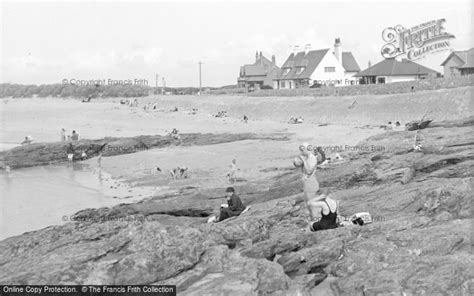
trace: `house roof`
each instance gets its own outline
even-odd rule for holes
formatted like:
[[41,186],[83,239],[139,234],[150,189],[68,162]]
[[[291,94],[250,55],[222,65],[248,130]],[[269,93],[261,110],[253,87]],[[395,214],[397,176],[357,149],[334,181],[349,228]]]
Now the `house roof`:
[[358,72],[361,70],[356,61],[352,53],[353,52],[342,52],[342,65],[346,72]]
[[243,65],[244,69],[245,76],[265,76],[266,74],[266,70],[264,66],[259,64],[260,65]]
[[[329,50],[330,49],[324,49],[320,50],[315,50],[307,52],[299,52],[296,54],[292,53],[285,62],[281,68],[282,70],[282,74],[278,76],[278,79],[284,80],[289,79],[304,79],[309,78]],[[300,67],[305,67],[303,71],[300,73],[297,72]],[[291,70],[287,74],[283,74],[286,68]]]
[[[287,59],[281,68],[282,70],[282,74],[278,76],[278,80],[301,79],[306,79],[310,78],[313,73],[329,50],[330,49],[323,49],[317,50],[310,51],[306,53],[304,52],[292,53]],[[352,53],[350,52],[342,52],[342,65],[347,72],[359,72],[360,69]],[[283,74],[286,68],[291,70],[287,74]],[[299,68],[304,67],[304,70],[299,74]]]
[[369,76],[386,76],[409,75],[425,75],[438,72],[408,60],[398,61],[394,58],[388,58],[362,71],[355,75],[356,77]]
[[444,66],[453,56],[457,56],[463,63],[462,65],[457,68],[473,68],[474,66],[474,48],[471,48],[471,49],[463,51],[455,51],[450,54],[443,62],[440,66]]
[[262,55],[254,64],[249,64],[242,66],[243,73],[245,73],[245,77],[252,76],[265,76],[270,72],[272,68],[276,68],[278,69],[279,68],[275,65],[268,59]]

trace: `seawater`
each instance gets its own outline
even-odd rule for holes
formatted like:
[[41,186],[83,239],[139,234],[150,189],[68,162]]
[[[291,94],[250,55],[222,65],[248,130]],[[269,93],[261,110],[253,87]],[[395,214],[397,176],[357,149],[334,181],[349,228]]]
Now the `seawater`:
[[69,221],[69,217],[76,212],[83,209],[110,206],[121,203],[134,202],[155,194],[154,188],[132,188],[125,183],[114,179],[99,166],[93,167],[83,162],[76,162],[66,164],[17,169],[13,169],[7,174],[3,169],[0,175],[0,239],[53,225],[59,225]]

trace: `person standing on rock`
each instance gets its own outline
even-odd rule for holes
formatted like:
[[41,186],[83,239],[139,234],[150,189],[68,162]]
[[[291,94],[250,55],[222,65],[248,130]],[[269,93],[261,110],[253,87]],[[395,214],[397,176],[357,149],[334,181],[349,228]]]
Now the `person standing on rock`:
[[237,168],[236,159],[233,159],[230,166],[230,170],[226,175],[227,184],[228,183],[234,183],[236,180],[236,174],[239,169]]
[[62,127],[60,134],[60,138],[62,142],[66,141],[66,130],[63,128]]
[[220,211],[220,215],[218,221],[218,222],[222,221],[231,217],[238,216],[245,210],[245,207],[242,202],[240,198],[235,194],[235,190],[233,187],[229,187],[226,189],[227,205],[222,205]]
[[313,152],[313,146],[306,143],[304,143],[299,146],[300,155],[297,156],[294,161],[294,165],[301,168],[302,173],[303,189],[305,197],[305,201],[307,205],[310,215],[311,220],[313,220],[319,216],[318,208],[311,207],[311,201],[317,198],[317,193],[319,189],[319,184],[316,177],[317,158]]
[[72,131],[71,140],[76,141],[80,140],[79,139],[79,133],[78,133],[74,130]]

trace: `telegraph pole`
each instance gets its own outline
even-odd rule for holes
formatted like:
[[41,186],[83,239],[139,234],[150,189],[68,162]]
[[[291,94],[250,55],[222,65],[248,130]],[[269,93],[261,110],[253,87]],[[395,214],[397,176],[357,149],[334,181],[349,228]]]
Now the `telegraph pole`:
[[202,73],[201,69],[202,63],[203,62],[199,61],[199,94],[201,94],[202,90]]

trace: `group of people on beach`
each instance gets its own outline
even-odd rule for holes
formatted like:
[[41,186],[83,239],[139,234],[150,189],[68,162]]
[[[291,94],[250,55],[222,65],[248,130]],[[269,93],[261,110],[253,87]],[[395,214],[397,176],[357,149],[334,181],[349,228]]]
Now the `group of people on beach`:
[[[338,209],[339,205],[337,201],[328,195],[319,193],[320,187],[316,175],[317,165],[327,161],[323,150],[319,147],[314,147],[307,143],[302,143],[299,147],[299,155],[295,157],[293,162],[294,166],[300,169],[303,183],[303,188],[305,203],[309,211],[309,229],[314,232],[319,230],[332,229],[338,227]],[[236,195],[233,187],[226,188],[227,205],[221,205],[219,216],[210,218],[207,222],[219,222],[227,219],[231,217],[238,216],[247,209],[242,202],[240,198]],[[233,158],[230,171],[226,176],[228,181],[234,177],[237,170],[236,160]]]
[[152,110],[157,110],[158,105],[156,104],[158,103],[152,103],[151,102],[147,103],[146,106],[145,104],[143,108],[145,111]]
[[136,98],[132,100],[131,98],[127,99],[122,99],[120,102],[120,104],[126,105],[130,107],[138,107],[138,100]]
[[311,231],[315,231],[336,228],[338,225],[337,220],[338,202],[327,195],[318,193],[319,189],[319,184],[315,174],[318,163],[318,157],[315,155],[321,155],[320,163],[324,162],[325,155],[320,150],[307,143],[303,143],[299,147],[300,154],[294,159],[294,165],[301,169],[305,202],[309,211],[310,216],[309,227]]
[[[63,127],[60,132],[60,140],[61,142],[70,141],[78,141],[80,137],[79,133],[78,133],[74,130],[73,130],[71,135],[67,135],[66,137],[66,131]],[[24,145],[29,145],[33,143],[33,139],[31,135],[27,135],[29,136],[25,136],[25,139],[19,144]]]
[[187,179],[188,177],[188,167],[184,166],[179,166],[169,170],[170,175],[173,180],[180,179]]
[[80,135],[74,129],[71,134],[66,136],[66,131],[63,127],[60,132],[60,139],[62,142],[67,141],[78,141],[80,139]]
[[304,122],[304,118],[300,116],[299,117],[295,117],[291,116],[288,123],[293,124],[300,124]]

